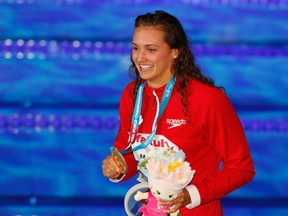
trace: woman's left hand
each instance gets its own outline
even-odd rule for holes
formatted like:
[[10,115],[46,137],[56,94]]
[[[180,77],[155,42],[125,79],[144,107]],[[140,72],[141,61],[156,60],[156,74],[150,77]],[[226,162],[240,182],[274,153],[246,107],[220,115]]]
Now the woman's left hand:
[[173,200],[169,201],[158,201],[158,204],[162,206],[171,206],[170,210],[166,211],[166,213],[173,213],[175,212],[184,206],[185,206],[191,203],[191,199],[189,193],[185,187],[178,196],[178,197]]

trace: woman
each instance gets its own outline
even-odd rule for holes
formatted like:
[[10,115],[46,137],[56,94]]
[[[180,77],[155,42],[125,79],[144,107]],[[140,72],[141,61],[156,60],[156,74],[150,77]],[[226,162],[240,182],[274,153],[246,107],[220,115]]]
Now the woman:
[[215,86],[213,80],[204,76],[196,65],[188,43],[187,37],[180,22],[174,16],[162,11],[157,11],[153,14],[147,14],[138,16],[135,21],[135,29],[133,37],[130,73],[134,79],[124,90],[121,98],[119,114],[120,118],[120,128],[114,146],[121,150],[129,149],[124,156],[127,172],[122,173],[112,156],[108,156],[103,162],[103,175],[116,182],[131,178],[138,172],[137,164],[148,159],[150,153],[156,149],[171,152],[183,152],[186,160],[196,172],[192,181],[180,194],[174,201],[159,201],[160,205],[172,207],[168,213],[172,213],[180,209],[181,215],[223,215],[220,199],[232,191],[239,188],[253,179],[255,173],[252,159],[243,128],[233,107],[222,88]]

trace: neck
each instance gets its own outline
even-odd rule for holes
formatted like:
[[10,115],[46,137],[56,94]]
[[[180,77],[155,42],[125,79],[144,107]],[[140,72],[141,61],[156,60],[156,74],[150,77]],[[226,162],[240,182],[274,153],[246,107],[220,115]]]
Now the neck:
[[157,82],[152,80],[147,80],[147,83],[149,87],[157,89],[155,88],[159,88],[167,84],[173,76],[172,73],[170,76],[165,79],[163,79],[159,82],[158,80]]

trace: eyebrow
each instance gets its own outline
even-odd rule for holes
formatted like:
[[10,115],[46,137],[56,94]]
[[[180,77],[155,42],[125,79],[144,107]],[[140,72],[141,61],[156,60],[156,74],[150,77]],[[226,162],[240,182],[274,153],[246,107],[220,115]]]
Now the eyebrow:
[[[145,47],[153,46],[160,47],[159,45],[151,44],[146,44]],[[132,45],[138,46],[140,45],[136,45],[138,44],[132,42]]]

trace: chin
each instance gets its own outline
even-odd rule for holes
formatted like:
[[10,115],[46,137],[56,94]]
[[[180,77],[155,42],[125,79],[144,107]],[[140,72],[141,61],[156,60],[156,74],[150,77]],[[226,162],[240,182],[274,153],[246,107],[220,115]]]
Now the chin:
[[149,80],[149,76],[141,74],[140,75],[141,79],[145,80]]

